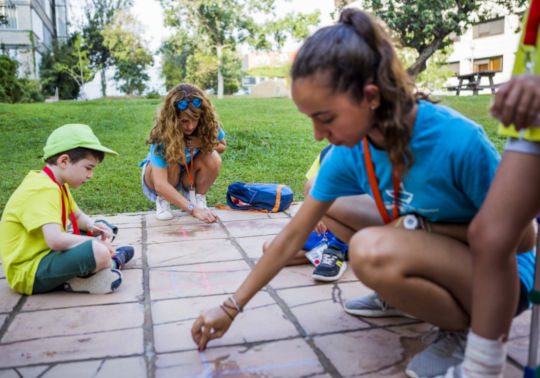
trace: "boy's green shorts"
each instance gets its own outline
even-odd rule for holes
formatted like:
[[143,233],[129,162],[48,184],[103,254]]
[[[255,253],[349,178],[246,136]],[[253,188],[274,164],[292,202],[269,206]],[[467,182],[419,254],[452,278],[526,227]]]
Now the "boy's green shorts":
[[39,263],[35,278],[33,289],[33,294],[48,292],[62,287],[65,282],[75,277],[88,275],[96,269],[96,264],[93,252],[92,244],[92,240],[88,240],[66,251],[59,251],[53,250],[44,257]]

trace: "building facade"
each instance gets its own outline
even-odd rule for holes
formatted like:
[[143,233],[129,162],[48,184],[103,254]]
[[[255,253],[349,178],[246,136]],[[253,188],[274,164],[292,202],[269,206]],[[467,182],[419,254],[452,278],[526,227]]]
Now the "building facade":
[[5,22],[0,25],[0,52],[9,56],[19,62],[19,76],[34,79],[39,78],[39,68],[43,54],[50,49],[54,38],[61,40],[67,38],[68,34],[67,27],[67,0],[0,0],[0,15],[4,16]]
[[[455,73],[455,77],[451,78],[448,83],[450,86],[458,84],[458,76],[485,71],[495,71],[494,84],[500,84],[510,79],[520,36],[520,25],[523,14],[517,15],[507,15],[476,24],[470,28],[454,42],[452,54],[448,58],[448,67]],[[490,93],[489,89],[484,89],[484,93]]]

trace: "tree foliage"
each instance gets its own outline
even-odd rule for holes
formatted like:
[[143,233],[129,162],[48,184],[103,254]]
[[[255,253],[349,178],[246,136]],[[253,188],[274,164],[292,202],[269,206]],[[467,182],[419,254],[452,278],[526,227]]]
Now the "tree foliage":
[[[53,66],[53,69],[57,71],[66,73],[73,79],[80,89],[83,89],[85,84],[93,79],[96,73],[95,69],[93,69],[87,55],[88,51],[83,48],[83,41],[82,36],[77,32],[74,37],[72,48],[69,54],[71,59],[69,63],[62,61],[56,61]],[[82,94],[82,98],[86,100],[86,96],[83,90]]]
[[[74,99],[78,97],[80,92],[80,83],[65,68],[72,69],[76,77],[81,74],[77,67],[80,67],[78,50],[82,49],[82,40],[79,33],[73,33],[66,42],[59,43],[59,40],[53,40],[51,51],[46,52],[43,56],[40,68],[40,76],[42,88],[42,92],[47,96],[51,96],[55,94],[56,89],[58,88],[58,94],[60,99]],[[84,81],[88,81],[96,73],[91,68],[87,57],[82,71]],[[76,45],[77,40],[79,42],[78,49]]]
[[102,96],[106,97],[106,80],[105,73],[107,69],[112,64],[111,55],[109,49],[104,43],[104,38],[101,33],[105,26],[111,22],[116,11],[130,7],[134,2],[131,0],[87,0],[85,9],[85,13],[88,24],[83,27],[83,36],[87,43],[88,57],[93,66],[97,70],[101,70],[101,88]]
[[[282,46],[288,37],[299,39],[307,36],[309,26],[318,23],[318,12],[307,15],[289,14],[282,19],[275,18],[275,0],[160,0],[166,15],[165,25],[176,29],[177,33],[164,45],[163,50],[166,64],[163,73],[168,84],[178,77],[184,78],[197,73],[186,72],[188,60],[205,57],[205,61],[209,64],[208,53],[214,56],[216,79],[218,97],[222,97],[224,91],[225,73],[236,70],[226,66],[227,62],[236,62],[233,57],[238,45],[245,43],[257,49],[269,49]],[[255,23],[254,14],[274,16],[271,20],[261,24]],[[178,54],[174,54],[170,47],[179,43],[186,43]],[[175,69],[171,66],[177,62],[184,63],[185,69],[181,67]]]
[[153,64],[153,58],[147,46],[146,41],[142,38],[143,33],[142,26],[128,11],[122,10],[116,12],[111,23],[108,24],[102,32],[104,39],[104,44],[108,47],[115,66],[115,72],[114,79],[123,82],[117,87],[128,95],[136,93],[142,94],[146,87],[145,82],[150,78],[145,71],[147,67]]
[[410,47],[418,52],[418,57],[407,69],[410,74],[415,77],[426,68],[426,62],[437,50],[445,48],[452,43],[450,37],[454,32],[458,37],[469,27],[475,23],[485,21],[490,18],[499,16],[494,9],[503,9],[515,14],[524,4],[526,0],[441,0],[437,1],[429,0],[362,0],[363,7],[371,10],[386,23],[399,39],[404,47]]
[[16,60],[10,58],[6,55],[2,54],[0,56],[0,102],[12,103],[23,102],[28,102],[43,101],[42,97],[39,91],[39,87],[37,81],[26,79],[21,79],[17,77],[17,71],[19,64]]

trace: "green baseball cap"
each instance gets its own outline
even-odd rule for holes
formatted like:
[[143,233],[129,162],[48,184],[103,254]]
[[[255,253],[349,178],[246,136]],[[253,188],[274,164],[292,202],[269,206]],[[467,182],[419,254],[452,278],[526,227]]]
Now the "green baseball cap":
[[50,135],[43,150],[44,151],[43,160],[59,153],[67,151],[78,147],[82,147],[115,155],[118,155],[118,153],[103,146],[88,125],[82,124],[66,124],[54,130]]

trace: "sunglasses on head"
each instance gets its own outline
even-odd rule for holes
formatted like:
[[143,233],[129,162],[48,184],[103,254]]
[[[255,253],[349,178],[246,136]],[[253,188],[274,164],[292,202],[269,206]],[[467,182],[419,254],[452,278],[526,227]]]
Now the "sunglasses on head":
[[202,100],[199,98],[194,98],[194,99],[190,101],[186,100],[181,100],[177,102],[176,103],[175,105],[181,110],[186,110],[190,102],[194,108],[200,108],[200,107],[202,104]]

